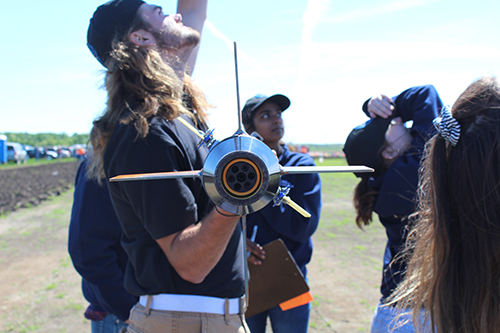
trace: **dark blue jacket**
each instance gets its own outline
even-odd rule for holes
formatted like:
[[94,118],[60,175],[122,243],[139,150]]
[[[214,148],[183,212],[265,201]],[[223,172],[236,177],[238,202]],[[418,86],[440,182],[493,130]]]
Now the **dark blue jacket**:
[[[416,192],[418,185],[418,173],[425,143],[436,132],[432,122],[440,113],[442,106],[442,102],[435,88],[431,85],[411,87],[393,98],[395,108],[394,117],[400,116],[404,122],[412,120],[413,122],[410,131],[413,137],[412,148],[393,162],[387,171],[371,181],[370,185],[380,191],[374,209],[386,230],[388,240],[384,256],[383,275],[381,288],[382,300],[389,296],[392,291],[403,277],[402,273],[406,270],[406,264],[401,260],[392,261],[399,252],[404,248],[406,237],[407,217],[416,209]],[[363,110],[368,116],[367,101],[363,106]]]
[[126,291],[124,287],[124,272],[128,258],[120,243],[122,229],[114,211],[107,187],[107,183],[104,179],[102,186],[86,178],[87,163],[85,159],[80,165],[76,174],[74,198],[69,233],[68,249],[75,268],[82,277],[82,289],[84,297],[90,304],[90,308],[95,311],[113,313],[122,321],[128,320],[131,308],[137,303],[137,298]]
[[[287,174],[282,176],[280,186],[290,185],[291,189],[288,195],[292,200],[311,214],[311,218],[306,218],[301,215],[292,208],[284,203],[274,208],[272,202],[262,209],[247,216],[247,237],[250,238],[254,225],[258,225],[258,229],[255,242],[261,245],[264,245],[279,238],[283,240],[287,248],[295,260],[305,277],[307,273],[306,265],[311,259],[313,247],[311,237],[315,231],[319,223],[321,208],[321,183],[319,175],[315,173],[310,174]],[[283,152],[279,158],[279,161],[282,166],[315,166],[314,161],[309,155],[290,151],[285,144]]]

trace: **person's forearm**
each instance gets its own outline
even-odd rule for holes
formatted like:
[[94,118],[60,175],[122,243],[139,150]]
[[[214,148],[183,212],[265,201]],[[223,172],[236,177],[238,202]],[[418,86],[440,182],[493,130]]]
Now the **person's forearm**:
[[[183,22],[184,20],[184,15],[189,16],[185,19],[193,19],[197,21],[203,21],[206,19],[207,11],[207,6],[208,0],[178,0],[177,7],[177,12],[183,15]],[[194,26],[192,28],[197,30]],[[185,26],[187,24],[184,22]]]
[[160,239],[158,242],[167,256],[169,261],[179,275],[184,279],[192,283],[201,283],[219,261],[223,254],[239,220],[239,216],[224,216],[213,210],[205,219],[196,225],[191,226],[176,234]]
[[[181,14],[183,18],[183,24],[199,32],[201,37],[203,26],[207,16],[207,0],[179,0],[177,7],[177,12]],[[195,65],[200,45],[198,44],[192,51],[188,60],[186,68],[187,74],[192,75]]]

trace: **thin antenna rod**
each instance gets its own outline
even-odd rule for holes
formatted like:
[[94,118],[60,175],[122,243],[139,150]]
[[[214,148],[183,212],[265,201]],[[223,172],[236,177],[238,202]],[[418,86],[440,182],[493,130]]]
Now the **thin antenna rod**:
[[242,117],[240,104],[239,89],[238,66],[237,59],[237,46],[236,42],[233,42],[234,48],[234,58],[235,66],[236,86],[237,107],[238,111],[238,129],[235,135],[246,133],[243,127],[242,121]]

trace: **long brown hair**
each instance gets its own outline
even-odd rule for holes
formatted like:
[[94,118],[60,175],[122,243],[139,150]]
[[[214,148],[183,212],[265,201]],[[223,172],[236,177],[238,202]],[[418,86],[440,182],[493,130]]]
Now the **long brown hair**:
[[[133,124],[137,131],[136,139],[146,138],[150,129],[148,119],[153,116],[161,117],[167,120],[175,119],[182,113],[190,115],[194,120],[206,124],[208,117],[206,111],[211,106],[207,101],[201,89],[195,85],[189,76],[185,73],[183,83],[179,85],[179,81],[174,71],[168,64],[164,62],[159,52],[152,48],[139,47],[130,42],[128,38],[129,34],[140,29],[148,29],[147,25],[140,18],[137,14],[130,28],[121,38],[114,38],[112,55],[106,64],[108,69],[105,78],[105,85],[108,95],[106,108],[103,115],[95,120],[90,135],[90,142],[93,151],[88,173],[89,177],[99,180],[105,177],[102,160],[108,142],[118,121]],[[187,109],[182,100],[182,94],[189,96],[192,112]],[[128,110],[128,115],[124,114]]]
[[[362,231],[364,226],[368,226],[373,220],[373,215],[374,207],[379,195],[379,191],[370,185],[370,175],[364,175],[354,189],[353,199],[353,203],[356,213],[356,224]],[[390,162],[382,156],[382,151],[387,148],[388,144],[385,140],[378,153],[382,162],[379,170],[375,171],[377,177],[384,173],[390,167]]]
[[[409,263],[405,277],[389,300],[389,304],[413,309],[414,323],[418,328],[425,319],[434,333],[500,332],[500,114],[500,86],[498,80],[492,77],[483,77],[472,83],[459,97],[451,109],[452,115],[462,126],[458,145],[453,146],[438,134],[428,142],[421,174],[418,194],[419,206],[414,219],[414,227],[409,234],[406,253]],[[425,318],[421,318],[421,308],[426,310]]]

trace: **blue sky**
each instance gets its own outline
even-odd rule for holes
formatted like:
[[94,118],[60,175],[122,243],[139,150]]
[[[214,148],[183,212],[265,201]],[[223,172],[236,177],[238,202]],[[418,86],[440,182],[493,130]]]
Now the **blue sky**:
[[[203,32],[201,47],[193,78],[205,91],[209,100],[216,108],[211,111],[211,124],[216,138],[221,139],[234,133],[237,128],[237,102],[232,42],[236,41],[238,48],[239,82],[241,107],[249,97],[259,93],[269,95],[282,92],[291,99],[292,105],[284,114],[286,129],[284,140],[291,143],[342,143],[352,128],[367,119],[361,111],[362,102],[379,92],[392,96],[411,86],[433,83],[446,104],[452,104],[460,93],[475,79],[484,75],[499,75],[500,71],[500,2],[483,0],[472,1],[452,0],[255,0],[249,1],[209,0],[208,21]],[[96,7],[105,1],[11,1],[1,0],[0,25],[4,33],[1,52],[0,93],[1,102],[0,132],[48,132],[73,134],[89,132],[92,121],[103,111],[106,95],[102,88],[103,68],[92,56],[85,45],[88,22]],[[166,13],[174,13],[176,6],[174,1],[158,1]]]

